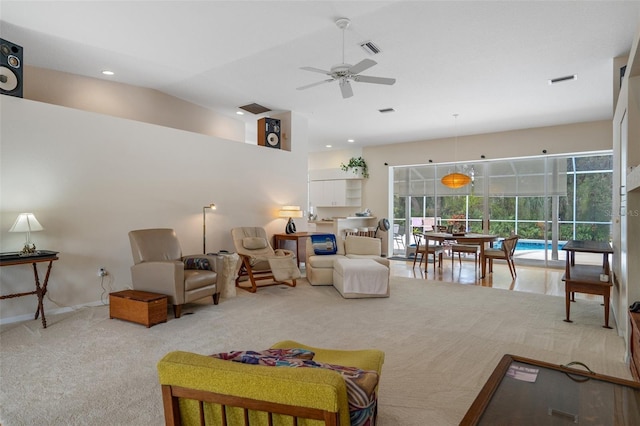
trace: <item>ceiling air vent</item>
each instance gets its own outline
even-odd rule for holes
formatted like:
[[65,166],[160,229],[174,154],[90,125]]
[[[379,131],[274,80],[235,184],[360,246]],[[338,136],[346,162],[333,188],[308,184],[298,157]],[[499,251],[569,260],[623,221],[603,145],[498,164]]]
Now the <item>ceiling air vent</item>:
[[570,76],[566,76],[548,80],[549,85],[551,85],[567,81],[576,80],[577,80],[577,75],[568,75]]
[[381,52],[381,49],[371,41],[368,41],[360,43],[360,47],[366,52],[370,55],[375,55]]
[[395,112],[395,109],[393,108],[387,108],[383,109],[379,109],[379,112],[382,113],[388,113]]
[[246,105],[238,107],[243,110],[247,111],[253,114],[261,114],[272,110],[256,103]]

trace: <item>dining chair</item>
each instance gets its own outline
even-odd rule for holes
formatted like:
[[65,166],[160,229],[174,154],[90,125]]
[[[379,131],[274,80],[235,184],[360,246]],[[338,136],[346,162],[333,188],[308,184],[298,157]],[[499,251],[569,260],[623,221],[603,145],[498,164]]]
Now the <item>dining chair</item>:
[[[428,238],[427,238],[421,234],[417,233],[414,236],[416,243],[416,250],[413,265],[414,269],[419,255],[420,257],[419,267],[425,259],[425,272],[427,272],[428,266],[428,256],[433,255],[434,275],[436,271],[436,263],[438,263],[438,266],[441,270],[442,266],[442,261],[444,248],[442,245],[430,244],[428,242]],[[422,239],[426,240],[424,244],[422,244]]]
[[479,262],[478,256],[480,248],[478,244],[462,244],[455,242],[449,246],[451,251],[452,267],[454,266],[455,255],[457,252],[459,261],[459,265],[461,265],[461,253],[470,254],[474,254],[474,265],[477,269]]
[[509,268],[512,278],[515,279],[517,275],[514,262],[513,257],[517,243],[520,237],[517,235],[513,235],[502,240],[500,248],[488,248],[484,250],[484,255],[485,263],[488,259],[489,265],[489,272],[493,272],[493,259],[500,259],[505,260]]

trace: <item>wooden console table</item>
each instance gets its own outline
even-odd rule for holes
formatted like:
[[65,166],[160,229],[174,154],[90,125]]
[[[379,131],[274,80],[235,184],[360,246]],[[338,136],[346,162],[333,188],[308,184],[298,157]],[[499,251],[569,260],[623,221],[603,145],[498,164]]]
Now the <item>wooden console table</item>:
[[462,420],[459,425],[567,425],[571,424],[590,425],[640,425],[640,383],[604,375],[585,370],[571,367],[572,363],[565,366],[509,355],[504,355]]
[[[0,296],[0,300],[30,295],[36,295],[38,299],[38,304],[34,319],[38,319],[41,314],[41,319],[43,328],[47,327],[43,304],[43,300],[47,290],[47,286],[53,262],[58,260],[58,252],[45,250],[41,250],[36,254],[21,256],[18,252],[0,253],[0,266],[6,266],[32,264],[35,282],[35,290],[28,292],[9,294]],[[47,271],[41,286],[37,268],[39,262],[48,262]]]
[[277,249],[281,248],[280,246],[280,242],[290,240],[295,242],[296,246],[296,258],[298,269],[300,266],[300,248],[301,240],[306,241],[306,238],[318,234],[323,234],[319,232],[295,232],[297,233],[285,234],[274,234],[274,248]]
[[[609,254],[614,253],[609,243],[598,241],[583,241],[571,240],[566,243],[562,249],[566,252],[566,269],[563,278],[565,284],[566,322],[572,322],[570,319],[570,305],[571,301],[575,301],[575,292],[598,295],[604,296],[604,307],[605,323],[604,328],[610,328],[609,321],[610,292],[612,285],[609,266]],[[603,259],[602,266],[594,265],[575,265],[575,252],[590,253],[599,253],[603,255]],[[606,280],[600,280],[606,275]]]

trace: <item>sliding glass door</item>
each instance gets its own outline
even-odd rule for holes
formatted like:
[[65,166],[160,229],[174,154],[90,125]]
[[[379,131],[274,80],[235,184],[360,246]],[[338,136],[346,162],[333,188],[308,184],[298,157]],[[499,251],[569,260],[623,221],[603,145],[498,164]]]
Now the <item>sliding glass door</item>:
[[[605,153],[558,156],[550,156],[456,164],[394,167],[394,223],[399,224],[406,242],[405,247],[413,244],[412,233],[430,230],[433,225],[452,225],[471,232],[488,232],[504,237],[514,234],[520,235],[520,257],[536,263],[563,260],[561,246],[569,239],[609,241],[611,225],[612,154]],[[453,171],[464,173],[471,177],[471,183],[455,190],[441,184],[441,177]],[[405,249],[394,245],[394,253],[400,255]]]

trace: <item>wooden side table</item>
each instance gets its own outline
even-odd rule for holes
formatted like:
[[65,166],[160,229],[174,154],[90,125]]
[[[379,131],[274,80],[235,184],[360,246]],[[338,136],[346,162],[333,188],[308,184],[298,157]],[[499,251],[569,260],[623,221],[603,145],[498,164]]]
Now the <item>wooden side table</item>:
[[[5,299],[19,297],[29,295],[36,295],[38,300],[37,308],[34,319],[41,317],[43,328],[47,327],[43,303],[44,296],[46,295],[48,282],[53,262],[59,259],[56,251],[41,250],[34,254],[24,256],[17,252],[0,253],[0,266],[6,266],[32,264],[34,275],[35,287],[34,291],[4,295],[0,296],[0,300]],[[37,268],[39,262],[48,262],[47,271],[41,286]]]
[[283,241],[294,241],[296,244],[296,258],[298,269],[300,266],[300,248],[301,240],[306,241],[306,237],[307,238],[313,235],[322,234],[321,232],[298,232],[290,234],[274,234],[274,248],[277,249],[281,248],[279,244]]
[[[581,241],[573,240],[568,242],[563,246],[562,250],[566,251],[566,269],[563,278],[565,282],[565,294],[566,316],[565,322],[572,322],[570,319],[570,305],[571,301],[575,302],[575,292],[604,296],[604,311],[605,323],[604,328],[611,328],[609,325],[609,315],[610,293],[612,285],[610,274],[608,256],[614,252],[609,243],[597,241]],[[592,265],[575,265],[575,252],[592,253],[599,253],[603,255],[603,261],[602,266]],[[601,280],[601,277],[606,277],[606,280]]]
[[465,426],[478,425],[524,425],[613,424],[640,425],[640,383],[595,373],[582,363],[580,369],[571,367],[572,363],[565,365],[556,365],[545,362],[507,354],[500,361],[460,423]]

